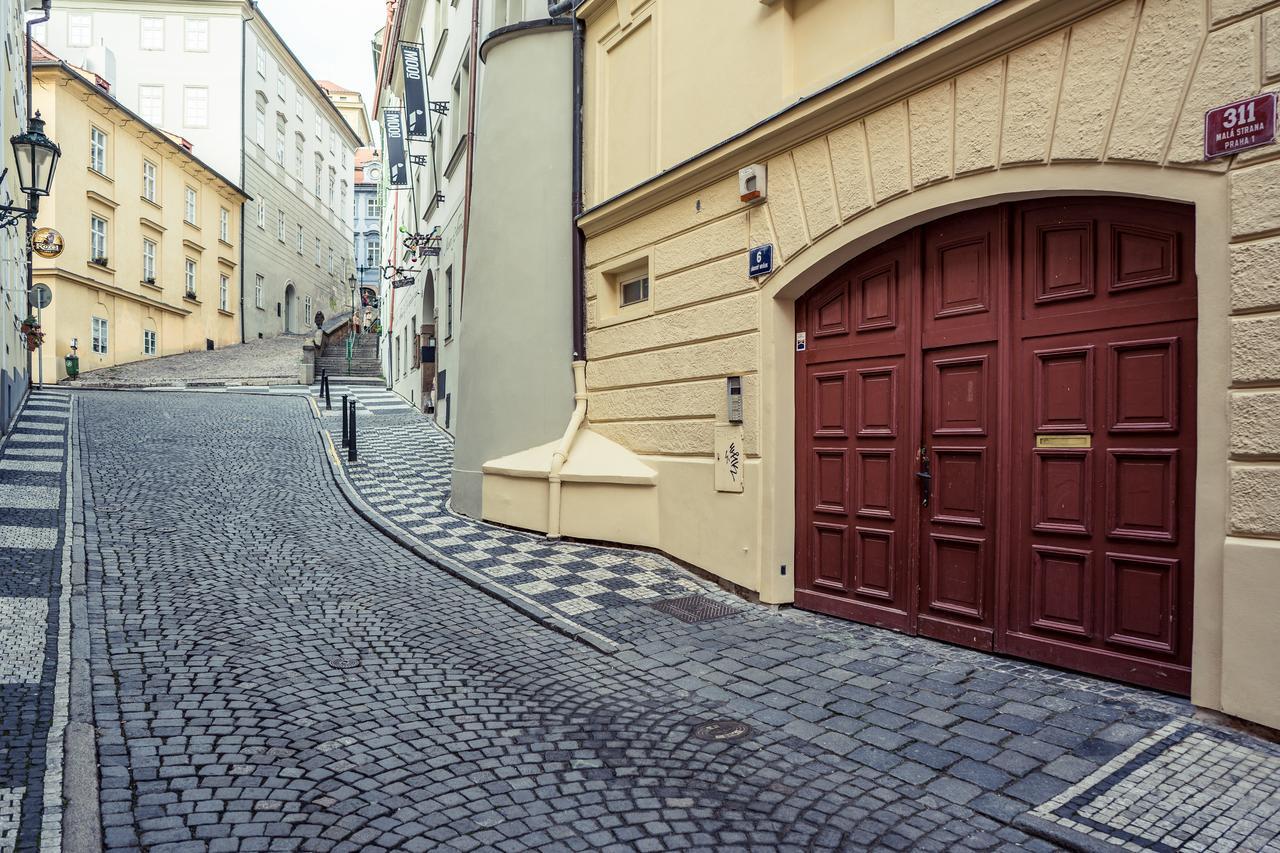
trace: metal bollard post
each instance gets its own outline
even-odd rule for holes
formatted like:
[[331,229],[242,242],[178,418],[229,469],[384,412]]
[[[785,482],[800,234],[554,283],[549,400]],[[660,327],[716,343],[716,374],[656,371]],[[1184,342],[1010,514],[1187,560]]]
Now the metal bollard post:
[[327,374],[327,370],[323,370],[321,380],[322,392],[325,399],[326,409],[327,410],[331,411],[331,395],[329,379]]
[[342,410],[341,418],[342,422],[342,446],[347,447],[349,443],[349,436],[348,432],[349,428],[348,417],[348,396],[344,394],[341,398]]
[[353,462],[357,461],[356,419],[356,401],[353,396],[350,407],[350,421],[348,451],[348,461]]

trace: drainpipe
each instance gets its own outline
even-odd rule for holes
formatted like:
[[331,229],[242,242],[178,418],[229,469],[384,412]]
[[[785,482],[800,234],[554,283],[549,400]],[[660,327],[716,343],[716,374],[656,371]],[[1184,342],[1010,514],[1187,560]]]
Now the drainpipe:
[[547,536],[558,539],[561,532],[561,473],[574,440],[586,417],[587,399],[585,380],[586,363],[584,286],[584,240],[575,220],[582,210],[582,111],[584,34],[574,12],[575,0],[548,0],[548,17],[555,18],[567,13],[573,16],[573,55],[571,119],[572,153],[572,184],[571,197],[572,255],[571,298],[573,322],[572,338],[574,394],[574,409],[562,439],[553,454],[549,470],[549,507]]
[[476,102],[479,72],[478,47],[479,17],[480,0],[472,0],[472,12],[470,28],[469,59],[467,139],[467,157],[464,189],[463,212],[462,253],[458,286],[458,314],[461,321],[465,299],[467,261],[474,167],[476,115]]
[[560,537],[561,495],[561,472],[575,437],[585,418],[587,405],[587,397],[585,385],[585,361],[575,360],[572,365],[573,369],[575,392],[574,396],[575,402],[573,414],[562,438],[552,456],[549,472],[549,510],[547,536],[553,538]]
[[[34,115],[32,44],[32,32],[35,25],[46,22],[50,19],[52,0],[43,0],[40,15],[26,22],[25,66],[27,90],[27,115],[29,128]],[[33,254],[32,241],[39,202],[39,196],[30,195],[27,202],[31,213],[26,219],[26,254],[27,266],[25,303],[27,316],[31,315],[32,309],[30,297],[34,282]],[[32,367],[32,355],[29,349],[26,357],[28,389],[31,385]],[[7,374],[7,363],[5,369]]]
[[[245,187],[246,158],[245,131],[246,88],[247,40],[248,18],[242,21],[242,39],[240,56],[241,76],[240,94],[241,100],[240,110],[239,143],[241,154],[240,187]],[[241,284],[239,291],[239,313],[241,337],[242,344],[247,342],[245,287],[246,283],[245,244],[245,219],[247,212],[246,203],[242,201],[239,225],[239,245],[240,255],[239,272]]]

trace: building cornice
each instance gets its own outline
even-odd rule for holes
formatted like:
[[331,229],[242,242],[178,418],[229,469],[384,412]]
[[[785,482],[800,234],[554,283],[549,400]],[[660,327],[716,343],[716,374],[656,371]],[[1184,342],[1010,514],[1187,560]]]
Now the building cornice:
[[60,267],[43,267],[35,266],[32,272],[35,279],[46,277],[65,281],[89,289],[100,290],[134,302],[181,316],[191,315],[191,311],[139,293],[134,293],[123,288],[71,272]]
[[[832,84],[803,97],[778,112],[639,183],[593,205],[578,217],[579,225],[589,238],[651,211],[731,175],[747,164],[761,162],[944,79],[949,79],[1121,0],[992,0],[981,8],[855,71]],[[611,0],[587,0],[576,11],[580,18],[590,17]]]

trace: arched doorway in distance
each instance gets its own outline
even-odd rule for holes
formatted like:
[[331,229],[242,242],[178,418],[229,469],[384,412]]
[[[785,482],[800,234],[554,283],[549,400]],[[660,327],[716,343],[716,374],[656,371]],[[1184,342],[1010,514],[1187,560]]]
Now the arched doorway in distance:
[[283,328],[286,333],[292,333],[297,329],[294,320],[294,316],[296,308],[296,290],[292,280],[286,283],[283,313]]

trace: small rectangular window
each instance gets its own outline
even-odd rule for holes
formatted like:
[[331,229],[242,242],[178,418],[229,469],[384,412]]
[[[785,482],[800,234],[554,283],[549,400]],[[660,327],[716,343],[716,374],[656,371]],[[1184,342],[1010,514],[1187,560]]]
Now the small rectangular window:
[[149,161],[144,160],[143,167],[143,182],[142,195],[144,199],[154,203],[157,199],[157,169],[155,164]]
[[258,308],[264,308],[264,303],[263,299],[264,295],[264,279],[262,275],[255,275],[255,306]]
[[257,205],[257,224],[260,229],[265,229],[266,209],[266,204],[264,200],[259,199]]
[[73,47],[90,47],[92,43],[92,14],[69,14],[68,19],[68,46]]
[[91,155],[90,164],[91,169],[100,174],[107,175],[107,135],[101,130],[95,127],[91,127],[90,151]]
[[159,51],[164,49],[164,19],[155,17],[142,17],[140,21],[141,37],[141,49],[148,51]]
[[649,276],[644,276],[619,283],[620,306],[624,307],[647,301],[649,297]]
[[197,221],[197,192],[193,187],[187,186],[185,189],[185,205],[184,218],[187,223],[195,225]]
[[92,351],[97,354],[106,354],[108,351],[108,320],[98,317],[93,317],[91,331]]
[[286,236],[286,219],[284,209],[278,211],[278,220],[277,225],[278,239],[281,243],[285,242]]
[[209,50],[209,21],[205,19],[186,18],[184,22],[184,46],[186,51],[202,52]]
[[197,268],[196,261],[188,257],[185,261],[185,291],[188,298],[195,299],[197,295]]
[[143,281],[150,284],[154,284],[156,280],[156,261],[157,245],[153,240],[143,238]]
[[229,243],[229,211],[225,208],[220,208],[220,239],[225,243]]
[[302,255],[304,251],[304,228],[300,223],[297,228],[296,242],[297,248],[297,254]]
[[140,85],[139,90],[139,114],[146,122],[159,126],[164,124],[163,105],[164,87],[155,85]]
[[107,263],[107,221],[97,216],[91,216],[91,249],[90,258],[91,262],[102,265]]
[[157,332],[153,330],[143,330],[143,351],[144,355],[155,355],[157,351]]
[[221,275],[219,285],[219,308],[224,311],[228,311],[229,299],[229,278],[225,275]]
[[207,87],[199,86],[186,86],[184,90],[184,126],[191,128],[203,128],[208,127],[209,117],[209,92]]

